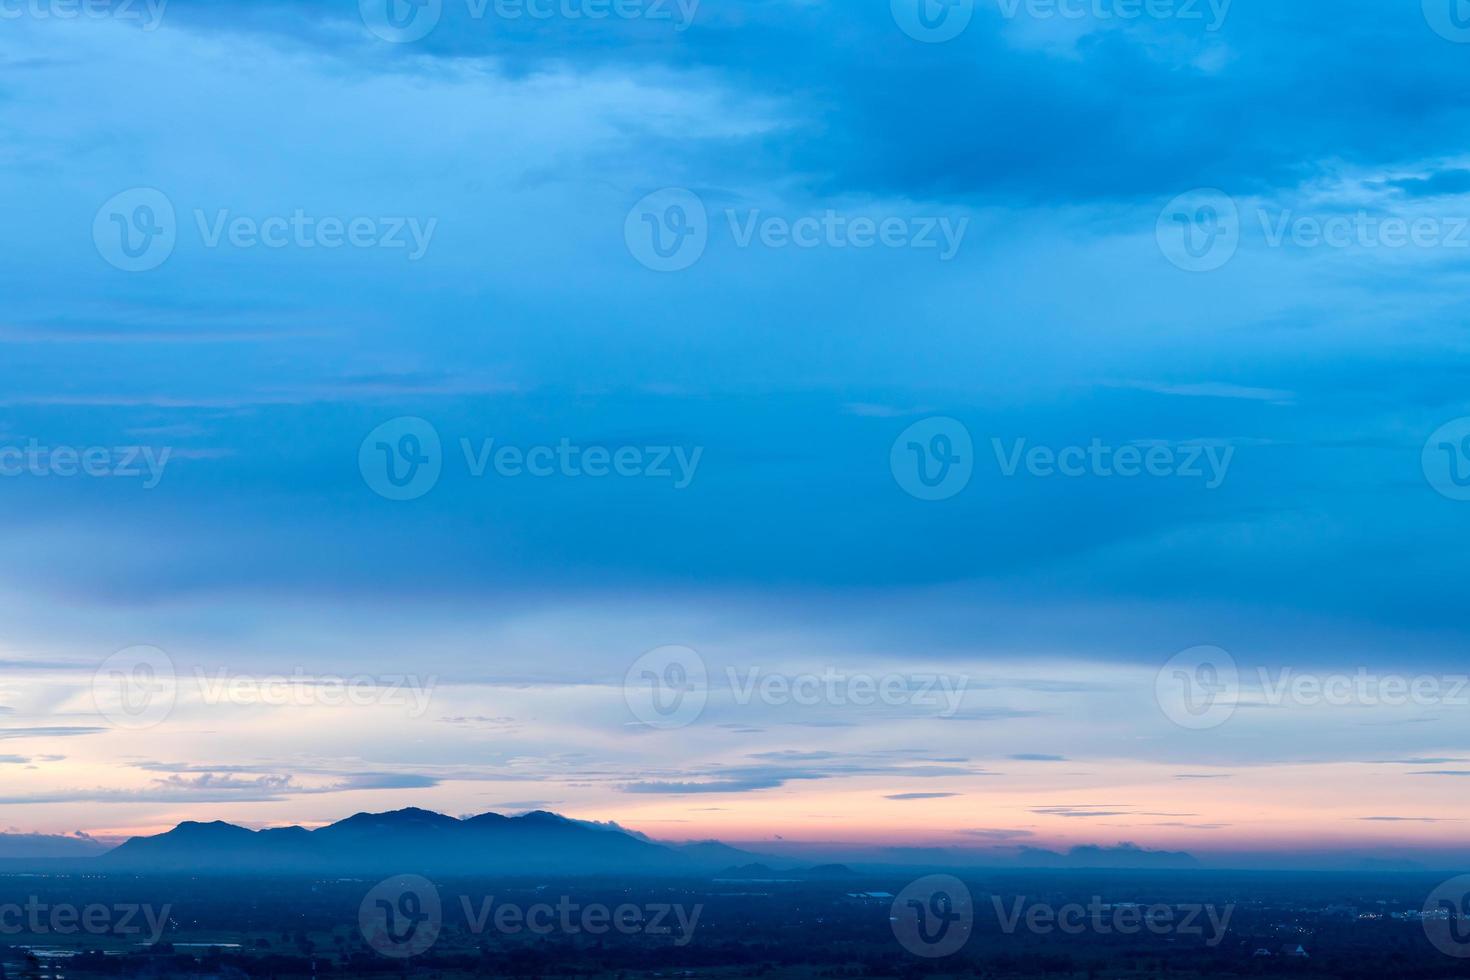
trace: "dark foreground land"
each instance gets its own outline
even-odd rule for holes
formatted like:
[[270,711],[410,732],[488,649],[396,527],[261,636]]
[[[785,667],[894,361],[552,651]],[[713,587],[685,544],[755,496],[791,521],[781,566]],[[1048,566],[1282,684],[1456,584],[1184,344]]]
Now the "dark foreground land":
[[587,977],[811,977],[1163,978],[1290,977],[1431,980],[1470,978],[1470,921],[1423,922],[1420,910],[1445,876],[1084,872],[964,872],[967,904],[949,879],[914,873],[877,876],[830,869],[791,880],[755,872],[697,880],[370,880],[56,874],[0,875],[0,961],[8,978],[331,977]]

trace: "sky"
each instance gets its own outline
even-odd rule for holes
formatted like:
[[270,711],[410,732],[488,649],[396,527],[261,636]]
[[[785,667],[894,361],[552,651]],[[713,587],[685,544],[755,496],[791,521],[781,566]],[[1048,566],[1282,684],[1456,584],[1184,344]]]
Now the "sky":
[[1184,851],[1217,864],[1462,863],[1470,730],[1463,589],[1470,538],[1470,145],[1470,21],[1455,1],[897,0],[362,0],[0,0],[0,505],[10,517],[0,555],[0,832],[116,839],[194,819],[309,825],[413,804],[454,814],[545,808],[680,840],[960,849],[984,859],[1092,846]]

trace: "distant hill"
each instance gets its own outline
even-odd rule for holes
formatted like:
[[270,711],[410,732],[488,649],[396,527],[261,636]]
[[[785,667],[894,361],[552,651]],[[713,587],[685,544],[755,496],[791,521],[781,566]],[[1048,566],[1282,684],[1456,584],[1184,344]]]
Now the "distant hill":
[[107,844],[89,837],[30,834],[0,834],[0,860],[33,859],[60,859],[97,856],[108,850]]
[[1074,847],[1063,854],[1043,849],[1026,847],[1020,849],[1022,864],[1028,867],[1051,868],[1170,869],[1190,869],[1198,867],[1198,861],[1186,852],[1159,851],[1142,848],[1129,842],[1110,847],[1086,845]]
[[582,875],[587,874],[677,874],[712,871],[759,857],[715,842],[680,847],[661,844],[605,824],[589,824],[539,810],[515,818],[491,813],[459,819],[419,808],[383,813],[362,813],[312,831],[296,826],[255,831],[226,823],[186,822],[161,835],[133,838],[98,859],[98,864],[109,871],[225,873],[295,872],[357,874],[416,872],[450,874]]

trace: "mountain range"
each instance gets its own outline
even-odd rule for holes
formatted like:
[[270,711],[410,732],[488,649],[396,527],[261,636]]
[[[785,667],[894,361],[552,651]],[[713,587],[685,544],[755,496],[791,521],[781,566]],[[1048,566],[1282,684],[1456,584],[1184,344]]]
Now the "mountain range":
[[713,841],[681,845],[659,843],[613,825],[587,823],[540,810],[514,817],[491,813],[459,818],[411,807],[387,813],[362,813],[313,830],[295,826],[256,831],[223,822],[186,822],[161,835],[133,838],[95,859],[99,870],[135,872],[259,873],[294,872],[354,874],[416,872],[444,874],[673,874],[709,872],[766,859]]
[[415,807],[383,813],[361,813],[314,830],[296,826],[255,830],[223,822],[185,822],[160,835],[132,838],[110,850],[95,838],[0,834],[0,872],[35,871],[246,875],[251,874],[295,874],[357,876],[398,874],[551,876],[620,875],[831,878],[850,873],[848,867],[960,868],[977,867],[1184,869],[1199,866],[1188,853],[1153,851],[1122,843],[1113,847],[1081,846],[1062,853],[1028,846],[983,849],[764,842],[759,853],[715,841],[676,844],[657,841],[614,824],[578,820],[540,810],[513,817],[492,813],[458,818]]

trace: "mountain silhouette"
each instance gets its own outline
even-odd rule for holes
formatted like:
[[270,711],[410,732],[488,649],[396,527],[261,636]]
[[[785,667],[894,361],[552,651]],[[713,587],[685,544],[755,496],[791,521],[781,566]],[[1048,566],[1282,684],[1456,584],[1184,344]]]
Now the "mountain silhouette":
[[589,824],[540,810],[512,818],[491,812],[462,819],[414,808],[385,813],[362,813],[312,831],[296,826],[256,831],[222,822],[186,822],[161,835],[133,838],[95,860],[108,870],[135,872],[256,873],[266,872],[357,873],[430,872],[440,874],[672,874],[712,871],[758,857],[714,842],[680,847],[661,844],[605,824]]

